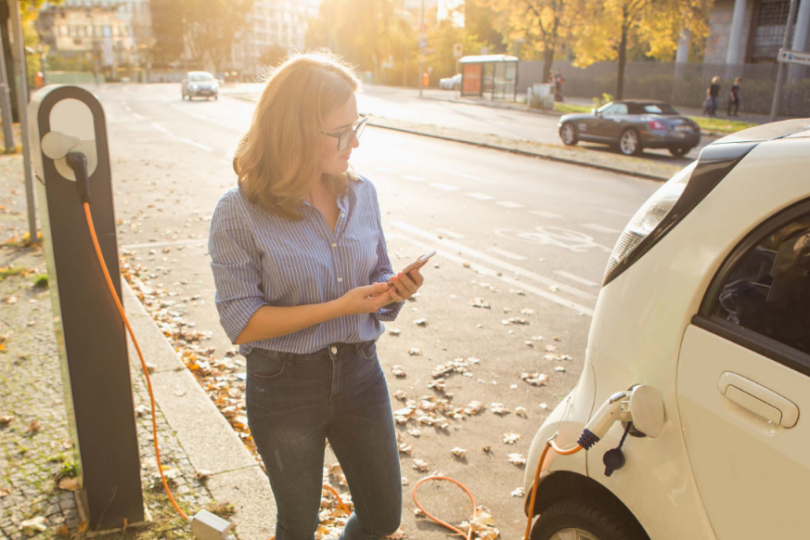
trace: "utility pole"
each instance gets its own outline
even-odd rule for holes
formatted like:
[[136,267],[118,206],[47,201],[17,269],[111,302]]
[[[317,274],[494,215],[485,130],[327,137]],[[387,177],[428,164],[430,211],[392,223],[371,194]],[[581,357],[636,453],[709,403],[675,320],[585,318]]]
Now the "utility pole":
[[19,70],[20,92],[18,92],[18,112],[21,131],[25,178],[26,196],[28,209],[29,227],[29,243],[38,243],[37,235],[34,196],[34,188],[32,175],[28,131],[27,111],[28,99],[28,87],[24,40],[19,3],[18,0],[10,0],[12,29],[19,62]]
[[[782,86],[784,85],[786,72],[784,62],[778,62],[778,66],[777,77],[769,120],[769,122],[773,122],[777,119],[781,100]],[[784,34],[782,49],[786,50],[789,48],[791,33],[791,28],[793,27],[796,16],[798,4],[798,0],[791,0],[788,19]]]
[[4,138],[4,146],[7,152],[15,147],[13,133],[13,115],[9,93],[8,80],[5,62],[5,54],[0,45],[0,109],[2,115]]

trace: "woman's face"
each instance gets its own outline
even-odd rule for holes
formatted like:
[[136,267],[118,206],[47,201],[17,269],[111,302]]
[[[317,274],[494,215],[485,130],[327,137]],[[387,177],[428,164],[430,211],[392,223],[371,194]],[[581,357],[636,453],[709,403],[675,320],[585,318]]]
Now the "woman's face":
[[[327,174],[338,175],[344,173],[348,169],[350,156],[353,149],[359,147],[359,140],[353,136],[348,146],[340,152],[338,148],[338,138],[323,134],[321,134],[322,144],[319,162],[319,167],[321,174]],[[333,111],[324,118],[325,133],[338,134],[352,128],[358,117],[355,94],[353,93],[344,104]]]

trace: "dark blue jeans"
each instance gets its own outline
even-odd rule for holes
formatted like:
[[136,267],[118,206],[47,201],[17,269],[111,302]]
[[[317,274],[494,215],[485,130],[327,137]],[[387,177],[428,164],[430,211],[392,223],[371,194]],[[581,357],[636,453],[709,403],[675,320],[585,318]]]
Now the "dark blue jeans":
[[345,473],[354,508],[339,540],[375,540],[394,533],[400,525],[402,502],[401,475],[395,429],[387,385],[377,357],[375,342],[360,344],[338,344],[307,356],[276,352],[255,348],[247,355],[247,411],[250,430],[265,465],[277,505],[276,540],[312,540],[318,526],[326,442],[327,437]]

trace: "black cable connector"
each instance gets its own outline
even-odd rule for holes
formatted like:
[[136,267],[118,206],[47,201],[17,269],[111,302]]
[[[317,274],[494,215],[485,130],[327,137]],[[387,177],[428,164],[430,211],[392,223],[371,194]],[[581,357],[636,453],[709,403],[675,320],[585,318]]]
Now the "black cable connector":
[[86,202],[90,203],[90,191],[87,159],[86,155],[80,152],[70,152],[65,157],[66,163],[73,171],[75,175],[77,183],[77,187],[82,204]]
[[588,450],[595,444],[600,440],[597,436],[588,429],[584,429],[582,433],[577,442],[583,449]]

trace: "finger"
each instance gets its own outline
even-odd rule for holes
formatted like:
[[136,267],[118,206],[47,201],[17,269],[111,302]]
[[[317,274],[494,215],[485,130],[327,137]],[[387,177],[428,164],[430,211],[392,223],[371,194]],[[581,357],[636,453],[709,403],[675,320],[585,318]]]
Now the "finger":
[[403,284],[410,295],[416,291],[417,287],[411,278],[406,274],[402,274],[399,276],[399,281]]
[[410,273],[410,276],[414,282],[417,286],[417,287],[421,287],[424,282],[424,278],[419,271],[420,270],[415,270]]
[[388,289],[388,283],[375,283],[361,288],[359,288],[367,296],[375,296],[380,294],[384,292]]
[[396,292],[399,296],[403,298],[407,298],[411,296],[411,294],[408,290],[404,283],[398,278],[394,278],[395,287],[390,290],[392,292]]
[[393,289],[391,289],[388,293],[390,298],[392,302],[399,303],[405,301],[406,297],[401,296],[400,294]]

